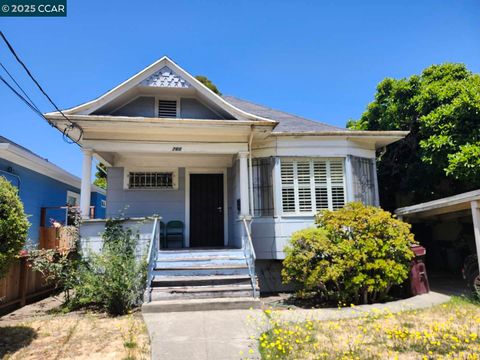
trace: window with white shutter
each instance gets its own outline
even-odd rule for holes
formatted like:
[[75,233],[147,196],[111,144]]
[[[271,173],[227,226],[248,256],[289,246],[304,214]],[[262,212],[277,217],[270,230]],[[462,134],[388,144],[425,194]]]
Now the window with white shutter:
[[311,214],[317,211],[324,209],[336,210],[344,206],[346,193],[345,188],[344,163],[343,159],[301,159],[295,160],[281,159],[282,205],[283,213],[289,214]]
[[295,213],[296,211],[295,199],[294,176],[294,162],[282,162],[281,167],[282,194],[283,211],[287,213]]

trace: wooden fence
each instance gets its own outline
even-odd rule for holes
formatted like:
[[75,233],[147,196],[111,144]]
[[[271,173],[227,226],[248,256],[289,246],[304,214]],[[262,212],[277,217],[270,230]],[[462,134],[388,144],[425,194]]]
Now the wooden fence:
[[[31,264],[28,260],[28,256],[24,255],[15,261],[11,266],[7,275],[2,279],[0,279],[0,315],[11,311],[17,308],[22,307],[39,299],[47,296],[55,290],[55,286],[46,282],[42,274],[33,270]],[[76,229],[72,226],[64,227],[40,227],[39,249],[73,249],[77,234]]]
[[42,274],[33,270],[26,256],[22,256],[13,263],[8,273],[4,278],[0,280],[0,314],[4,314],[48,295],[54,291],[54,286],[50,284],[47,284]]

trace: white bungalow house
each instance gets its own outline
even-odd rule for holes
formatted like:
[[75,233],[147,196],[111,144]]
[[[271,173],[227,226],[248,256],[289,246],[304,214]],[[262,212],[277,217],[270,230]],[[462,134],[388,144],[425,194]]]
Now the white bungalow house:
[[[151,237],[152,223],[144,238],[152,246],[149,250],[150,264],[147,300],[215,296],[220,297],[258,295],[255,274],[259,277],[261,291],[276,291],[281,289],[279,272],[284,254],[283,250],[292,232],[314,225],[314,214],[321,209],[336,209],[353,200],[378,206],[378,191],[375,162],[376,150],[405,137],[406,132],[392,131],[352,131],[303,118],[230,96],[218,96],[166,56],[94,100],[64,111],[65,115],[84,129],[80,142],[84,156],[83,161],[81,204],[84,217],[88,217],[92,155],[108,166],[107,217],[145,218],[158,213],[163,223],[178,220],[184,224],[183,240],[160,243],[157,235]],[[82,226],[83,241],[93,241],[104,223],[85,220]],[[60,113],[44,114],[61,129],[69,125]],[[76,129],[69,134],[74,138],[80,135]]]

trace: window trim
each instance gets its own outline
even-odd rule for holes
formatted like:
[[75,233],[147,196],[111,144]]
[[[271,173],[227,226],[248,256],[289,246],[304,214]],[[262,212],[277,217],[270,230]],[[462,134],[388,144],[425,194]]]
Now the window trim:
[[81,197],[80,193],[75,192],[73,191],[67,190],[66,201],[67,205],[69,197],[75,198],[76,200],[76,204],[72,206],[78,206],[80,205],[80,201]]
[[[123,177],[123,186],[124,190],[131,191],[173,191],[178,190],[179,177],[178,174],[178,168],[146,167],[125,167]],[[130,188],[129,185],[130,172],[155,172],[168,173],[172,173],[172,188]]]
[[[316,196],[315,192],[318,186],[315,182],[314,163],[316,161],[341,161],[342,165],[343,175],[342,177],[344,205],[348,202],[347,188],[346,157],[280,157],[278,175],[279,173],[279,195],[278,197],[280,202],[279,211],[280,216],[285,217],[308,217],[315,216],[320,209],[317,210],[316,203]],[[308,161],[310,168],[310,186],[311,202],[313,211],[305,212],[299,211],[300,204],[299,206],[298,165],[293,165],[294,178],[293,185],[286,186],[286,188],[294,188],[294,196],[295,212],[285,212],[283,204],[283,192],[284,186],[281,173],[282,162],[291,162],[297,163],[299,161]],[[327,177],[326,182],[327,186],[328,206],[329,211],[333,209],[333,200],[331,174],[331,167],[327,166],[326,171]]]

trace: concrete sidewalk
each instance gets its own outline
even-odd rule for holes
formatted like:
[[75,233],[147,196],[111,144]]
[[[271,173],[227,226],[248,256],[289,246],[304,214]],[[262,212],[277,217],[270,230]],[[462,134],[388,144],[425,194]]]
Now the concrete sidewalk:
[[[257,347],[256,340],[251,340],[250,336],[257,336],[260,331],[249,318],[253,317],[259,320],[264,316],[263,310],[219,310],[215,311],[180,312],[170,313],[149,313],[143,314],[150,335],[152,351],[152,359],[187,360],[220,360],[239,359],[252,356],[249,352],[250,348],[256,351]],[[289,321],[303,321],[307,319],[329,320],[358,317],[365,313],[374,309],[387,309],[392,312],[396,312],[426,308],[447,302],[451,297],[439,293],[431,292],[427,294],[383,304],[363,305],[352,308],[332,309],[311,309],[283,310],[275,311],[275,316]],[[243,357],[239,352],[243,352]]]
[[172,313],[151,313],[143,314],[149,333],[151,341],[152,359],[187,360],[222,359],[241,359],[241,350],[247,356],[249,349],[249,345],[256,349],[256,341],[248,338],[255,333],[254,328],[249,328],[247,321],[248,315],[259,316],[263,314],[261,310],[219,310],[213,311],[178,312]]

